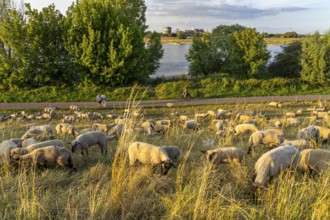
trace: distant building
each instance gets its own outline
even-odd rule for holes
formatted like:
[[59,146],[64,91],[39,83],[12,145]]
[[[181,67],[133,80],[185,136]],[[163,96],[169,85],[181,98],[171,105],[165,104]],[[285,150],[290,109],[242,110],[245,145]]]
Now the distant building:
[[166,27],[164,27],[163,32],[164,35],[171,35],[172,31],[172,28],[168,26]]

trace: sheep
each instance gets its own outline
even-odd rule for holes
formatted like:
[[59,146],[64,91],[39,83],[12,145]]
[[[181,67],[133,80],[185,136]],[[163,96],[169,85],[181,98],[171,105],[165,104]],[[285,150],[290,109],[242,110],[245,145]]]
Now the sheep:
[[266,131],[273,132],[279,135],[284,136],[284,134],[283,130],[278,129],[274,128],[268,128],[263,131]]
[[329,168],[330,168],[330,150],[322,149],[306,149],[302,151],[301,152],[301,158],[300,162],[299,167],[304,170],[318,173],[319,174],[323,173],[325,171]]
[[296,117],[296,113],[292,112],[287,112],[286,115],[286,117],[292,117],[292,118]]
[[164,120],[160,120],[156,121],[156,124],[154,125],[166,125],[173,126],[173,121],[172,120],[168,120],[167,118],[167,120],[163,119]]
[[287,118],[284,123],[286,127],[287,126],[288,127],[293,126],[295,127],[300,125],[300,121],[298,119],[290,117],[291,118]]
[[71,152],[66,149],[66,148],[58,146],[49,146],[45,147],[36,149],[29,153],[24,155],[11,155],[11,159],[16,162],[21,162],[19,161],[26,162],[35,163],[40,167],[47,167],[49,163],[50,164],[54,164],[54,163],[60,166],[64,166],[76,171],[76,169],[73,164],[73,160]]
[[69,108],[71,112],[80,111],[80,108],[78,106],[74,105],[70,105],[70,107]]
[[30,145],[38,143],[39,142],[35,139],[33,138],[30,138],[26,139],[22,139],[22,141],[16,145],[18,146],[16,147],[23,148],[30,146]]
[[254,132],[259,130],[258,129],[254,124],[240,124],[236,126],[233,131],[235,134],[235,136],[239,136],[238,135],[250,132]]
[[45,107],[44,110],[45,113],[50,113],[51,111],[55,111],[56,113],[57,108],[55,107]]
[[71,136],[79,135],[79,133],[75,126],[69,124],[62,123],[58,124],[55,128],[55,129],[58,135],[62,133],[64,134],[73,135]]
[[184,115],[180,115],[180,121],[188,121],[189,120],[188,116]]
[[261,144],[271,147],[276,147],[283,143],[285,139],[284,138],[284,137],[273,132],[267,131],[257,131],[252,134],[251,135],[249,139],[249,145],[248,149],[247,154],[250,154],[253,148]]
[[212,150],[201,150],[202,153],[206,154],[207,161],[215,165],[217,165],[225,163],[238,163],[242,164],[244,155],[243,151],[239,148],[232,146],[233,147],[228,147],[220,148]]
[[296,147],[299,151],[303,151],[302,150],[311,148],[311,146],[310,142],[304,139],[291,140],[287,140],[287,139],[279,146],[290,145]]
[[289,168],[289,167],[294,168],[298,166],[301,155],[297,148],[290,146],[281,146],[271,150],[263,154],[256,162],[254,170],[253,187],[254,190],[258,188],[258,187],[265,188],[269,177],[271,179],[278,176],[280,173],[282,171]]
[[153,127],[155,132],[164,134],[169,128],[169,126],[167,125],[156,125]]
[[192,120],[188,120],[187,122],[186,120],[182,126],[184,130],[189,129],[197,130],[198,128],[199,123],[196,122],[198,121]]
[[319,131],[319,138],[322,139],[322,144],[325,144],[328,140],[330,137],[330,129],[328,128],[323,127],[319,126],[315,126]]
[[17,154],[22,155],[27,154],[31,152],[36,149],[48,146],[52,146],[52,145],[56,146],[65,147],[65,145],[63,141],[58,139],[53,139],[55,140],[49,140],[33,144],[27,147],[23,148],[16,148],[11,150],[11,154]]
[[275,127],[279,128],[282,127],[283,124],[282,123],[280,120],[276,120],[274,123]]
[[0,143],[0,163],[1,165],[4,161],[5,160],[10,158],[10,151],[13,149],[17,148],[17,144],[14,141],[10,140],[5,140]]
[[68,143],[72,146],[72,152],[74,153],[77,149],[81,148],[81,154],[84,155],[84,150],[88,156],[88,148],[92,146],[97,144],[100,148],[101,150],[101,154],[107,154],[107,141],[109,141],[113,140],[116,136],[115,135],[109,136],[107,136],[104,132],[96,131],[92,131],[85,133],[78,136],[74,141]]
[[297,139],[303,139],[315,141],[317,143],[320,136],[320,132],[318,128],[315,126],[311,125],[311,126],[302,129],[298,131],[297,135]]
[[152,137],[153,135],[154,137],[154,131],[152,127],[150,126],[145,126],[147,127],[143,127],[144,133],[147,135]]
[[115,135],[116,137],[120,137],[123,132],[124,132],[125,128],[125,124],[121,123],[122,124],[118,124],[113,127],[112,128],[112,129],[107,133],[111,136]]
[[112,124],[110,125],[98,123],[94,123],[92,126],[92,130],[94,131],[98,131],[107,132],[111,130],[111,128],[115,126],[115,124]]
[[41,126],[33,126],[28,129],[22,136],[21,138],[23,139],[32,138],[36,138],[34,139],[40,140],[48,137],[50,138],[52,137],[52,133],[53,131],[51,126],[49,125],[43,125]]
[[65,117],[64,115],[64,120],[62,121],[65,121],[69,123],[72,123],[78,120],[78,117],[75,115],[66,115]]
[[214,118],[216,117],[216,113],[214,111],[210,110],[208,110],[207,114],[208,112],[209,116],[212,116],[210,117]]
[[166,106],[170,108],[174,106],[174,104],[172,103],[167,103]]
[[180,160],[180,156],[181,154],[180,150],[178,146],[162,146],[161,148],[166,151],[166,152],[171,160],[172,160],[175,167],[177,167]]
[[211,124],[208,129],[210,130],[221,131],[219,130],[224,130],[224,122],[221,120],[213,120]]
[[207,118],[209,115],[209,113],[197,113],[193,116],[195,116],[195,120],[198,121],[199,119],[203,120]]
[[175,165],[167,153],[163,148],[148,143],[140,142],[135,142],[131,144],[130,144],[128,148],[129,162],[130,166],[132,166],[138,161],[139,161],[143,164],[150,164],[155,166],[161,164],[161,171],[162,175],[166,175],[171,167]]
[[274,102],[270,102],[268,105],[272,107],[279,108],[283,107],[282,106],[280,103],[276,102],[272,101]]

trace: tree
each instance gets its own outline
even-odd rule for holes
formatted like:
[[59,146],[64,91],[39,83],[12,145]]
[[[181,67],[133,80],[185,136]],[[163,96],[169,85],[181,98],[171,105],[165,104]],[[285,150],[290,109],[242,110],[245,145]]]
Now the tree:
[[231,68],[231,72],[237,75],[245,76],[249,78],[250,77],[254,77],[261,73],[265,68],[270,56],[268,51],[267,46],[261,34],[260,34],[253,28],[248,28],[240,32],[233,33],[234,39],[235,44],[231,45],[233,49],[231,53],[232,61],[230,66]]
[[302,46],[301,42],[297,41],[288,45],[282,46],[282,52],[276,55],[273,62],[269,64],[268,69],[269,76],[274,77],[295,78],[299,78],[300,76],[301,66],[300,62],[301,58],[301,54]]
[[[146,33],[145,15],[146,7],[143,0],[79,0],[70,7],[67,13],[67,18],[66,23],[68,27],[68,32],[66,38],[66,48],[75,55],[77,62],[88,69],[86,77],[90,79],[97,84],[114,86],[119,85],[129,85],[136,81],[140,81],[145,79],[155,72],[159,60],[162,54],[160,39],[154,36],[150,38],[149,44],[146,46],[144,40]],[[153,53],[154,56],[149,55]]]
[[307,35],[302,43],[301,66],[302,66],[301,75],[302,80],[304,80],[316,85],[325,85],[329,83],[330,71],[330,32],[328,32],[322,36],[316,31],[313,35]]

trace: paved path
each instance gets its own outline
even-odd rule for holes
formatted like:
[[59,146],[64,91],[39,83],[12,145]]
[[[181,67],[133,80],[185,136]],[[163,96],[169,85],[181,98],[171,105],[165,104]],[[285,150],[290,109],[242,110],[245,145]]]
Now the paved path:
[[[174,106],[193,105],[205,105],[209,104],[232,103],[242,103],[259,102],[282,101],[294,101],[317,100],[326,100],[330,99],[330,95],[305,95],[301,96],[274,96],[256,97],[234,98],[221,98],[199,99],[192,99],[187,101],[181,100],[152,100],[136,102],[138,105],[151,107],[154,106],[166,106],[167,103],[173,103]],[[96,102],[57,102],[55,103],[0,103],[0,109],[42,109],[48,107],[69,108],[70,105],[76,105],[81,108],[100,108]],[[108,102],[107,108],[116,107],[126,107],[126,101],[117,101],[115,102]]]

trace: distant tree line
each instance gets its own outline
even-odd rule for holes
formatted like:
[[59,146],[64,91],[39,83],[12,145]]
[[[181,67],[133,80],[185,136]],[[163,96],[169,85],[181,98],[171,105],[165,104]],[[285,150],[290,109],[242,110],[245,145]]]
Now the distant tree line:
[[[29,4],[24,4],[20,7],[13,7],[13,0],[2,0],[0,4],[0,85],[4,88],[14,89],[31,88],[46,86],[73,86],[82,82],[89,84],[116,86],[126,85],[145,80],[159,68],[159,61],[163,54],[163,50],[160,41],[160,35],[156,33],[147,33],[147,28],[145,16],[146,7],[143,0],[78,0],[69,7],[65,16],[58,11],[53,4],[39,11],[31,8]],[[149,41],[144,41],[147,36]]]
[[[268,78],[272,77],[299,78],[314,85],[324,86],[329,85],[330,69],[330,31],[321,36],[317,31],[313,34],[306,35],[303,41],[296,42],[282,46],[282,52],[275,56],[273,62],[269,63],[270,54],[267,49],[263,34],[258,33],[255,29],[237,25],[221,25],[213,29],[212,33],[205,33],[200,37],[194,37],[192,45],[186,57],[190,64],[190,73],[195,76],[200,77],[204,77],[213,74],[223,73],[230,76],[243,79],[254,78]],[[294,36],[289,34],[287,36]]]

